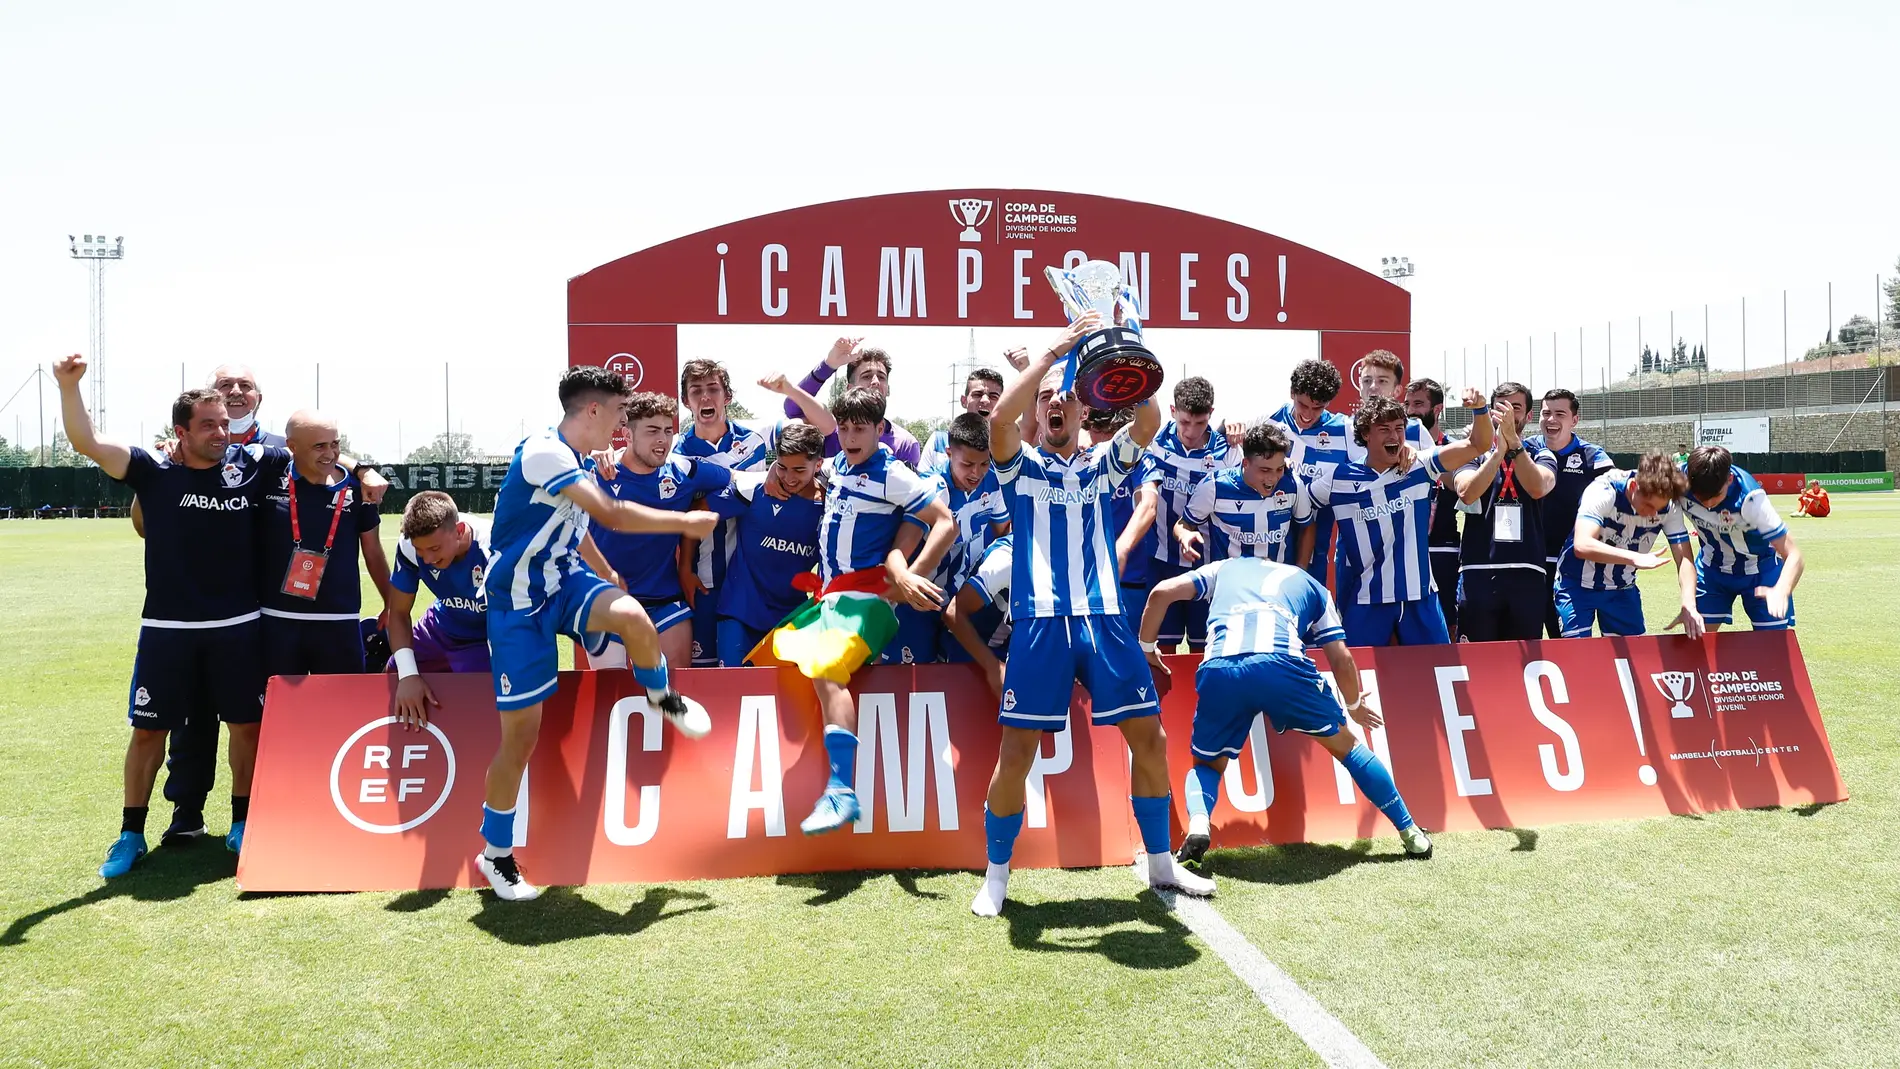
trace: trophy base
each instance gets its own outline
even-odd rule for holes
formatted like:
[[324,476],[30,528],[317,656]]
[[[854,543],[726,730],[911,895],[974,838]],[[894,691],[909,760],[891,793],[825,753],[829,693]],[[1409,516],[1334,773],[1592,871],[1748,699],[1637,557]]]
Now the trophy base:
[[1111,327],[1087,336],[1080,345],[1079,366],[1074,383],[1076,395],[1086,407],[1111,410],[1136,406],[1157,392],[1165,379],[1160,361],[1142,344],[1139,333],[1122,327]]

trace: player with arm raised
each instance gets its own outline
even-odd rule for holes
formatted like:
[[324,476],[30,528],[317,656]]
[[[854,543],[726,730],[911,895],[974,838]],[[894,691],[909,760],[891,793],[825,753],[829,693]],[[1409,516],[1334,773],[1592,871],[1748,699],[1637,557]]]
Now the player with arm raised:
[[[863,338],[839,338],[821,362],[798,383],[798,389],[815,397],[825,383],[841,368],[845,371],[845,389],[867,389],[888,400],[891,358],[886,349],[862,346]],[[897,459],[910,466],[913,471],[920,470],[921,446],[903,426],[885,418],[879,424],[878,442],[890,450]],[[839,435],[833,431],[826,438],[827,456],[835,456],[842,450]],[[801,407],[795,396],[789,396],[783,407],[788,418],[801,415]]]
[[[1135,407],[1134,421],[1101,450],[1082,450],[1080,438],[1084,406],[1072,392],[1063,392],[1057,363],[1102,322],[1093,311],[1079,318],[1007,389],[992,418],[992,450],[1012,515],[1012,636],[999,717],[1003,729],[998,760],[986,801],[987,871],[970,908],[979,916],[998,916],[1006,899],[1010,860],[1023,822],[1026,779],[1045,733],[1068,728],[1073,687],[1079,681],[1092,697],[1094,723],[1117,725],[1131,750],[1131,804],[1148,857],[1136,869],[1147,884],[1204,896],[1214,892],[1213,881],[1176,868],[1170,850],[1166,746],[1153,679],[1119,599],[1110,504],[1115,487],[1129,479],[1160,425],[1159,409],[1152,397]],[[1034,403],[1041,444],[1033,449],[1022,448],[1015,420]]]
[[1556,482],[1559,463],[1548,449],[1528,447],[1520,436],[1529,418],[1530,391],[1518,383],[1506,382],[1494,387],[1492,422],[1498,445],[1454,474],[1453,485],[1462,502],[1476,509],[1467,513],[1461,539],[1458,618],[1463,621],[1462,634],[1471,641],[1536,640],[1542,636],[1547,601],[1544,562],[1544,500]]
[[[833,406],[841,452],[825,463],[826,497],[818,537],[819,565],[813,599],[782,622],[751,653],[754,664],[791,664],[812,681],[824,723],[824,743],[830,765],[828,784],[801,828],[807,836],[831,832],[857,820],[862,808],[854,791],[857,711],[847,687],[853,673],[889,644],[898,627],[890,600],[899,600],[919,610],[936,611],[943,592],[928,578],[950,547],[956,531],[938,483],[903,464],[878,439],[884,422],[884,395],[871,389],[851,388]],[[899,533],[911,517],[929,529],[915,558],[910,561]]]
[[672,689],[658,634],[638,600],[604,579],[581,559],[579,548],[591,519],[613,530],[708,536],[717,518],[712,512],[663,512],[607,495],[593,478],[591,454],[606,449],[624,420],[631,394],[623,377],[600,366],[570,367],[560,380],[561,424],[526,438],[517,448],[498,495],[491,530],[492,562],[483,580],[487,631],[502,739],[487,773],[482,825],[485,847],[474,863],[502,900],[535,898],[540,891],[525,880],[513,855],[514,809],[524,772],[538,736],[543,702],[557,687],[557,633],[587,642],[589,633],[611,633],[626,647],[633,674],[651,705],[688,738],[703,737],[712,727],[705,709]]
[[1688,491],[1678,502],[1698,537],[1696,608],[1711,632],[1733,621],[1734,602],[1738,595],[1755,630],[1790,629],[1795,626],[1792,593],[1805,568],[1802,552],[1762,488],[1748,472],[1733,465],[1730,452],[1721,446],[1699,446],[1691,452],[1686,468]]
[[[1366,728],[1380,727],[1381,715],[1366,704],[1337,610],[1327,591],[1301,569],[1254,556],[1218,560],[1156,585],[1140,626],[1144,648],[1152,647],[1167,605],[1192,597],[1211,602],[1208,653],[1195,674],[1196,705],[1190,746],[1194,761],[1185,781],[1189,828],[1175,859],[1197,863],[1210,845],[1210,816],[1216,804],[1221,775],[1229,760],[1239,755],[1256,716],[1264,714],[1277,732],[1296,731],[1311,736],[1346,768],[1361,791],[1394,823],[1410,856],[1431,857],[1432,842],[1412,818],[1385,764],[1344,729],[1347,714]],[[1328,687],[1304,651],[1323,647],[1345,705]],[[1149,648],[1150,665],[1163,677],[1170,672],[1159,653]]]
[[[123,826],[99,871],[106,879],[124,875],[147,851],[144,830],[151,793],[170,734],[197,727],[201,737],[176,753],[169,781],[189,781],[172,798],[178,808],[165,842],[188,842],[204,834],[203,806],[215,766],[218,721],[230,725],[234,820],[247,796],[264,693],[256,572],[258,534],[253,512],[267,486],[274,487],[291,462],[290,453],[274,446],[232,446],[224,400],[217,392],[203,388],[182,393],[172,406],[171,423],[178,445],[170,458],[96,436],[78,387],[86,371],[86,359],[73,355],[54,364],[68,439],[76,451],[140,495],[145,509],[145,596],[127,707],[132,731],[123,764]],[[208,751],[212,769],[197,768],[198,754]]]
[[1435,590],[1429,560],[1430,503],[1438,479],[1491,448],[1492,426],[1481,392],[1467,387],[1462,400],[1475,416],[1470,438],[1414,453],[1406,438],[1406,413],[1397,401],[1382,397],[1369,398],[1353,415],[1353,434],[1368,453],[1365,463],[1349,462],[1324,472],[1310,483],[1316,509],[1329,514],[1338,529],[1337,580],[1348,645],[1362,646],[1412,645],[1450,642]]
[[1667,560],[1649,552],[1657,532],[1664,533],[1677,568],[1681,610],[1670,626],[1683,626],[1688,637],[1699,637],[1705,628],[1696,608],[1696,573],[1688,529],[1677,500],[1688,488],[1688,478],[1666,456],[1652,449],[1633,471],[1612,470],[1595,480],[1581,500],[1570,541],[1566,543],[1555,594],[1557,611],[1562,625],[1562,637],[1589,637],[1594,624],[1606,635],[1641,635],[1646,629],[1635,572],[1661,566]]

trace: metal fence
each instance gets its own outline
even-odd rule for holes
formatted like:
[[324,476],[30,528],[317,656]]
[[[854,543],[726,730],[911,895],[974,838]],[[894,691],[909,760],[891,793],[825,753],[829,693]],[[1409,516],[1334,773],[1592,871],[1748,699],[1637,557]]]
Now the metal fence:
[[[1888,367],[1865,367],[1795,374],[1753,373],[1746,379],[1730,374],[1677,373],[1666,385],[1577,391],[1586,422],[1696,419],[1703,416],[1745,413],[1799,414],[1802,409],[1821,410],[1865,404],[1877,410],[1900,401],[1900,380]],[[1469,425],[1469,414],[1455,405],[1447,404],[1446,427],[1457,428]]]
[[[128,510],[133,496],[130,487],[113,480],[95,466],[76,467],[30,467],[0,468],[0,517],[57,516],[122,516]],[[419,465],[378,465],[378,470],[392,485],[381,506],[384,513],[398,512],[417,491],[436,489],[449,493],[465,512],[493,512],[495,497],[506,474],[508,464],[453,464]]]

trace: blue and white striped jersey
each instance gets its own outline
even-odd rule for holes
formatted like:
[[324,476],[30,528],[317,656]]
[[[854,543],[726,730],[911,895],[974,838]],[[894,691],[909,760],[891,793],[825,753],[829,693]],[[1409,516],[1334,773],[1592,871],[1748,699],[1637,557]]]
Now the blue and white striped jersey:
[[1336,607],[1327,590],[1302,569],[1256,557],[1239,557],[1211,562],[1191,571],[1196,598],[1210,601],[1206,659],[1261,653],[1303,658],[1306,649],[1345,639],[1345,633]]
[[1005,646],[1012,632],[1012,618],[1010,614],[1010,595],[1013,566],[1013,534],[1006,534],[989,544],[974,572],[966,579],[966,584],[976,591],[985,603],[984,609],[970,615],[970,624],[992,649]]
[[949,597],[976,568],[995,536],[994,525],[1007,524],[1010,518],[1002,490],[992,467],[975,490],[967,493],[959,488],[948,471],[946,457],[936,469],[926,469],[926,476],[935,481],[957,525],[956,541],[945,554],[931,578]]
[[[1672,502],[1652,518],[1638,515],[1628,500],[1628,490],[1636,472],[1614,469],[1595,480],[1582,496],[1576,522],[1592,525],[1599,540],[1609,546],[1637,553],[1649,553],[1659,530],[1671,545],[1689,542],[1689,534],[1682,510]],[[1637,570],[1633,565],[1613,565],[1584,560],[1574,554],[1574,525],[1571,537],[1566,540],[1560,562],[1560,581],[1583,589],[1602,590],[1634,588]]]
[[389,584],[395,589],[413,595],[425,586],[436,596],[437,621],[448,636],[459,641],[483,641],[486,637],[485,606],[481,591],[483,578],[492,555],[488,520],[464,514],[461,519],[471,533],[470,549],[447,568],[437,569],[423,564],[410,539],[406,536],[399,538]]
[[1111,504],[1115,489],[1130,479],[1142,451],[1124,427],[1103,449],[1079,449],[1067,459],[1039,448],[1024,448],[994,469],[1009,505],[1014,541],[1011,606],[1014,619],[1087,615],[1117,615],[1121,614]]
[[1179,542],[1172,535],[1173,526],[1186,512],[1189,493],[1201,478],[1239,461],[1239,450],[1231,450],[1217,423],[1210,420],[1206,442],[1199,448],[1189,448],[1182,443],[1176,421],[1167,420],[1146,450],[1135,484],[1155,483],[1157,487],[1155,529],[1158,533],[1153,558],[1178,568],[1186,567]]
[[[689,423],[673,440],[671,451],[676,454],[729,469],[734,472],[761,471],[768,467],[768,455],[776,450],[781,430],[789,420],[780,420],[756,425],[729,419],[727,434],[716,440],[697,437],[695,424]],[[694,570],[700,582],[711,590],[722,583],[733,552],[736,521],[730,519],[716,526],[712,536],[698,544]]]
[[1260,494],[1247,484],[1241,468],[1225,468],[1202,478],[1191,491],[1183,518],[1194,526],[1207,525],[1208,541],[1203,557],[1208,561],[1234,557],[1258,557],[1292,565],[1299,526],[1312,522],[1314,510],[1308,489],[1289,468],[1269,494]]
[[1766,568],[1773,569],[1778,556],[1772,544],[1786,535],[1787,529],[1765,492],[1751,474],[1738,467],[1731,467],[1731,480],[1724,498],[1713,508],[1706,507],[1689,495],[1685,495],[1676,502],[1695,529],[1700,545],[1697,561],[1698,569],[1734,576],[1759,574]]
[[[1283,426],[1292,439],[1293,447],[1288,467],[1310,488],[1316,479],[1349,460],[1348,449],[1352,433],[1350,423],[1339,413],[1326,411],[1312,427],[1300,428],[1297,424],[1292,405],[1289,403],[1267,418]],[[1313,554],[1307,572],[1324,584],[1332,551],[1333,519],[1329,511],[1320,509],[1315,518],[1317,524]]]
[[1445,473],[1439,458],[1447,447],[1431,446],[1420,451],[1409,469],[1394,467],[1381,474],[1362,464],[1349,462],[1314,480],[1309,487],[1316,509],[1330,516],[1339,529],[1337,585],[1342,598],[1350,598],[1357,604],[1382,604],[1419,600],[1436,592],[1429,561],[1430,504],[1436,480]]
[[819,566],[821,579],[827,583],[842,574],[883,565],[905,516],[913,516],[923,511],[941,493],[940,484],[897,460],[889,448],[881,445],[862,464],[852,465],[842,452],[826,461],[823,471],[826,482],[825,506],[819,532]]
[[947,452],[948,448],[947,429],[939,429],[932,432],[922,447],[917,470],[924,472],[934,471],[947,462]]
[[583,458],[553,427],[527,437],[518,445],[497,497],[490,533],[493,561],[482,584],[490,608],[534,611],[559,589],[564,576],[588,570],[577,550],[590,524],[586,512],[559,491],[593,472],[593,458]]

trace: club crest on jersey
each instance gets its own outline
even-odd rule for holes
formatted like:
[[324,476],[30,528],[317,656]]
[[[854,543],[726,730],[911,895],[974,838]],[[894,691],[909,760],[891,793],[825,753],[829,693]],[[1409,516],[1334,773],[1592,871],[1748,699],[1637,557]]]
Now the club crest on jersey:
[[499,679],[499,688],[504,696],[510,695],[512,689],[512,685],[508,677],[504,672]]
[[482,583],[484,575],[484,568],[480,565],[474,565],[471,570],[471,582],[479,589]]
[[677,493],[678,485],[670,475],[663,475],[658,485],[660,497],[664,499],[670,499]]
[[146,688],[141,686],[136,691],[134,704],[139,707],[144,707],[150,703],[150,696]]
[[243,470],[235,463],[227,463],[222,466],[221,473],[221,478],[226,488],[236,488],[243,482]]
[[1316,443],[1318,448],[1325,449],[1329,447],[1330,443],[1330,435],[1324,431],[1320,431],[1316,438]]
[[900,662],[904,664],[915,664],[915,658],[912,650],[908,645],[901,648]]
[[279,488],[283,490],[288,490],[290,481],[290,471],[288,469],[280,476],[279,483]]
[[1566,470],[1581,470],[1584,465],[1584,459],[1581,453],[1574,453],[1566,459]]
[[1013,689],[1006,689],[1003,696],[1001,706],[1004,711],[1013,711],[1017,704],[1014,694]]

